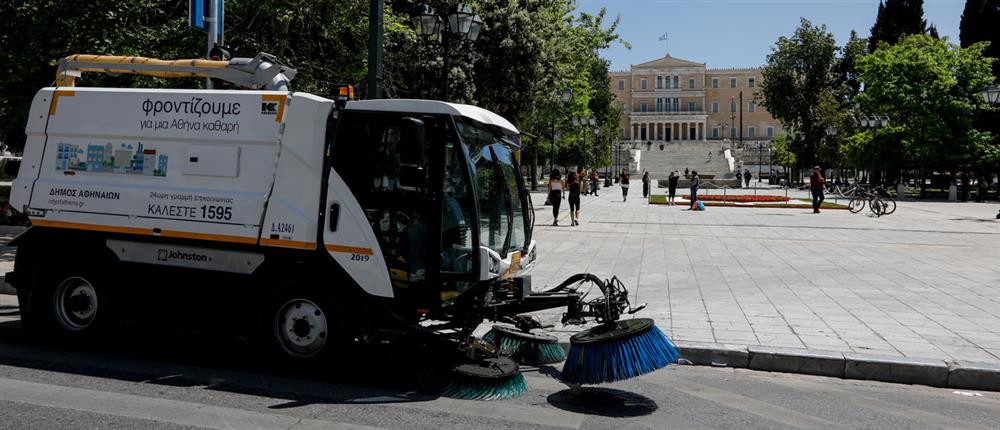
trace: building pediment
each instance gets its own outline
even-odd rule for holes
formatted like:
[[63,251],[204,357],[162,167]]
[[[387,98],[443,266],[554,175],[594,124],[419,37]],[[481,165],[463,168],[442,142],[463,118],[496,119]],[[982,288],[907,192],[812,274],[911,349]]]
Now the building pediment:
[[700,63],[673,57],[668,54],[665,57],[647,62],[631,66],[634,68],[661,68],[684,67],[705,67],[705,63]]

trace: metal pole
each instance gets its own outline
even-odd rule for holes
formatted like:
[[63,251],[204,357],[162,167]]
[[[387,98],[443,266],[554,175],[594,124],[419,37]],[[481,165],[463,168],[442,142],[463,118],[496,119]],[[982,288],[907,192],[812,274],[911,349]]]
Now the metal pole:
[[739,93],[739,139],[740,147],[743,148],[743,95],[741,90]]
[[[219,12],[219,0],[210,0],[209,15],[205,17],[206,24],[208,28],[206,47],[206,58],[210,59],[211,57],[210,53],[218,42],[218,26],[217,24]],[[214,89],[214,85],[212,82],[211,78],[206,78],[206,89]]]
[[762,169],[762,142],[758,141],[758,153],[759,157],[758,162],[758,183],[762,182],[761,181]]
[[549,172],[555,169],[554,164],[554,150],[556,142],[556,129],[555,120],[553,117],[552,123],[551,142],[550,151],[550,155]]
[[381,75],[383,58],[383,27],[384,19],[383,0],[369,0],[369,35],[368,58],[368,73],[367,80],[368,82],[367,99],[378,99],[382,97],[382,79]]
[[450,76],[450,46],[451,38],[450,33],[446,28],[442,33],[442,42],[444,51],[443,64],[444,69],[443,72],[443,83],[444,87],[443,92],[443,98],[445,102],[450,102],[450,84],[449,80]]

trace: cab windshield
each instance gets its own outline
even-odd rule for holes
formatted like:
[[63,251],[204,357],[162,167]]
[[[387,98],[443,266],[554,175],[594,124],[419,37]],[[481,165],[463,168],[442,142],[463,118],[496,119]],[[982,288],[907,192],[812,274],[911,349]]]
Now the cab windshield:
[[475,193],[479,217],[478,221],[480,244],[505,257],[508,253],[525,248],[528,228],[522,184],[517,163],[511,150],[511,142],[505,139],[502,134],[485,125],[463,118],[456,118],[458,129],[464,143],[468,150],[470,169],[475,182]]

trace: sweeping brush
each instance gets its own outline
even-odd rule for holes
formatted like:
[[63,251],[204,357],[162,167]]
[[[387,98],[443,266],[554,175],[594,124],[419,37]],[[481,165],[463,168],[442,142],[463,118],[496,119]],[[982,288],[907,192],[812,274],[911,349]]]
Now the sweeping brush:
[[512,327],[498,325],[494,325],[491,331],[482,338],[493,343],[499,351],[509,355],[521,364],[534,366],[557,363],[566,359],[565,350],[559,345],[556,337],[541,333],[527,333]]
[[519,371],[517,363],[508,357],[497,357],[459,365],[453,369],[450,382],[441,393],[446,397],[471,400],[498,400],[507,399],[519,396],[527,390],[527,385],[524,377]]
[[571,346],[561,376],[562,382],[578,384],[595,384],[618,381],[633,378],[662,368],[676,361],[680,353],[662,331],[656,327],[651,319],[631,319],[602,324],[571,336]]

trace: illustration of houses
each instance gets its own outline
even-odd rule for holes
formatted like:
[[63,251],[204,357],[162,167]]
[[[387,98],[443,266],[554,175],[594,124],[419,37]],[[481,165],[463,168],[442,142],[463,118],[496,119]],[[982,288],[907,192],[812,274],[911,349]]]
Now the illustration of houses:
[[117,149],[110,142],[103,145],[97,144],[88,144],[85,151],[77,144],[59,143],[57,147],[56,169],[119,174],[131,174],[151,176],[166,176],[168,157],[164,154],[158,154],[156,149],[144,148],[142,142],[137,142],[134,152],[131,144],[122,143]]
[[105,154],[105,146],[92,144],[87,146],[86,171],[100,171],[103,169]]

